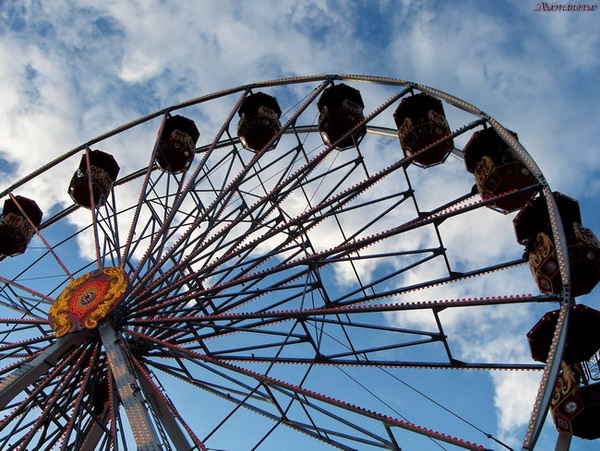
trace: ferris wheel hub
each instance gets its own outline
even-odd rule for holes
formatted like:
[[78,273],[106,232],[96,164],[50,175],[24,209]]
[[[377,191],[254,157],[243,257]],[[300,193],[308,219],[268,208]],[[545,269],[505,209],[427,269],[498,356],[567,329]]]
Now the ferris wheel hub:
[[62,336],[69,332],[85,329],[94,329],[98,325],[98,321],[106,317],[118,304],[124,296],[128,286],[128,278],[123,269],[116,267],[107,267],[98,269],[72,280],[52,305],[49,312],[49,322],[58,337]]

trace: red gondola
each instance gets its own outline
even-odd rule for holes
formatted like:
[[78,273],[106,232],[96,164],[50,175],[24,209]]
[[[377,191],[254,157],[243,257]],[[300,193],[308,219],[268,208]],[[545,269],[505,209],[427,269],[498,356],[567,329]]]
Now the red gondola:
[[12,256],[23,253],[26,249],[34,233],[33,229],[27,218],[31,221],[35,227],[39,226],[43,217],[43,213],[37,205],[35,201],[21,196],[15,196],[16,203],[11,197],[4,202],[4,206],[0,220],[0,254],[7,256]]
[[188,169],[190,166],[195,154],[195,147],[200,135],[194,121],[179,115],[167,116],[158,144],[158,149],[156,159],[160,167],[165,170],[172,173],[178,173]]
[[427,167],[443,163],[454,148],[453,140],[449,139],[436,145],[424,153],[418,153],[450,133],[450,128],[444,112],[443,106],[441,101],[424,93],[420,93],[415,95],[403,98],[394,115],[394,120],[398,129],[400,143],[406,157],[418,154],[413,161],[417,166]]
[[279,119],[282,113],[276,98],[261,92],[257,92],[246,97],[243,102],[238,112],[240,119],[238,126],[237,134],[244,148],[256,151],[262,150],[265,146],[275,135],[280,130],[281,126]]
[[[120,170],[120,168],[113,156],[100,150],[89,150],[91,177],[91,181],[94,205],[97,207],[103,205],[111,190]],[[69,194],[76,204],[86,208],[91,208],[87,156],[84,154],[81,159],[79,166],[72,178],[68,190]]]
[[318,123],[319,131],[325,144],[330,145],[337,143],[336,146],[339,150],[345,150],[350,148],[359,143],[366,134],[366,126],[360,126],[351,134],[340,141],[339,140],[362,121],[364,120],[364,104],[359,90],[343,84],[338,84],[325,89],[318,101],[317,105],[320,113]]
[[[474,133],[464,149],[464,158],[467,170],[474,175],[475,180],[478,191],[484,200],[511,191],[527,187],[537,183],[534,175],[510,152],[509,147],[493,128],[487,128]],[[506,214],[521,208],[535,195],[534,189],[499,201],[489,206]]]
[[[540,196],[530,201],[519,213],[513,221],[518,242],[526,246],[525,253],[526,257],[529,261],[531,270],[542,293],[553,294],[561,294],[563,287],[559,270],[558,258],[551,229],[551,225],[545,198]],[[582,226],[578,202],[571,198],[560,193],[553,193],[562,221],[565,232],[569,256],[571,280],[571,292],[574,297],[589,293],[600,280],[600,244],[592,231]]]

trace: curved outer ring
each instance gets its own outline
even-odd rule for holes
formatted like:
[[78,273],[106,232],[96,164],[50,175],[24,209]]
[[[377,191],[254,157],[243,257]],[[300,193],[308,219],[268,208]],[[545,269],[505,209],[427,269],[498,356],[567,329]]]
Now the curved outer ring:
[[[570,280],[568,254],[564,229],[552,192],[540,169],[522,145],[500,124],[493,118],[482,110],[459,98],[428,86],[400,79],[373,76],[337,74],[338,75],[319,75],[283,78],[239,86],[188,100],[149,114],[111,130],[67,152],[16,182],[0,193],[0,199],[60,163],[101,141],[167,113],[235,93],[257,88],[271,87],[292,84],[339,80],[354,82],[366,82],[417,89],[452,105],[484,120],[497,131],[518,159],[534,174],[537,179],[547,203],[558,258],[563,289],[559,318],[546,364],[523,445],[524,450],[533,449],[541,431],[548,409],[552,393],[560,368],[566,337],[569,307],[575,303],[570,292]],[[73,211],[76,207],[69,207],[46,222],[46,226]]]

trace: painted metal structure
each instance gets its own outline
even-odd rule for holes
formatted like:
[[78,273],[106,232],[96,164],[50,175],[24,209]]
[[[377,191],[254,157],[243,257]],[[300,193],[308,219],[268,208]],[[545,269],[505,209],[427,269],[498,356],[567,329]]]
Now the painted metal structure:
[[[0,372],[0,449],[133,449],[125,418],[139,449],[205,449],[218,446],[218,433],[236,421],[234,417],[241,408],[273,421],[251,445],[268,447],[270,436],[285,426],[339,449],[401,449],[406,432],[434,441],[467,449],[506,446],[487,432],[484,447],[408,421],[393,409],[380,413],[314,390],[312,374],[331,367],[345,371],[353,366],[379,376],[389,369],[418,368],[429,370],[542,370],[542,380],[522,449],[533,450],[543,425],[560,366],[572,298],[565,236],[553,195],[541,171],[513,134],[481,110],[453,96],[427,86],[398,79],[350,75],[331,75],[281,79],[241,86],[183,102],[141,118],[98,137],[64,154],[0,193],[0,200],[26,190],[28,185],[60,165],[71,164],[80,155],[86,155],[89,175],[89,147],[162,116],[158,137],[170,113],[217,104],[232,108],[211,142],[196,148],[196,161],[180,172],[163,170],[156,164],[158,141],[143,169],[122,175],[101,206],[90,196],[89,225],[75,232],[60,227],[82,210],[76,204],[66,207],[33,229],[46,249],[19,264],[0,274],[0,308],[13,314],[0,322],[4,339],[0,347],[0,358],[8,364]],[[546,199],[562,282],[562,293],[554,295],[523,295],[406,301],[404,295],[524,266],[522,257],[462,270],[455,267],[444,243],[443,223],[528,191],[536,191]],[[511,152],[534,177],[534,184],[482,200],[471,190],[433,208],[421,208],[411,173],[415,158],[442,144],[485,127],[493,128],[507,144]],[[501,308],[547,302],[560,305],[560,313],[546,364],[463,361],[455,357],[442,312],[459,307],[497,306]],[[433,144],[406,157],[399,149],[393,161],[380,167],[367,138],[397,137],[397,129],[385,126],[402,97],[420,91],[472,118]],[[115,266],[126,273],[130,284],[120,303],[96,326],[57,337],[47,318],[49,309],[72,279],[93,271]],[[365,118],[334,143],[311,148],[308,143],[319,140],[315,114],[317,99],[334,81],[357,85],[366,81],[391,92],[379,108],[366,109]],[[245,151],[235,133],[235,117],[250,91],[288,88],[294,85],[306,86],[304,98],[279,102],[295,106],[282,114],[282,126],[261,150]],[[187,422],[163,385],[172,380],[185,381],[193,392],[204,391],[234,406],[201,432]],[[386,322],[384,313],[428,311],[436,324],[423,331]],[[87,263],[65,263],[65,247],[76,241],[93,243],[95,259]],[[443,264],[445,273],[407,284],[404,278],[434,260]],[[398,244],[404,236],[425,230],[432,233],[434,245],[409,249]],[[28,277],[51,264],[63,273],[57,280],[33,282]],[[366,126],[367,137],[352,148],[339,153],[335,146]],[[124,203],[120,197],[130,185],[139,191],[136,203]],[[430,359],[410,352],[435,346],[440,352]],[[411,214],[391,224],[388,218],[406,208]],[[107,398],[96,401],[95,386],[107,387]],[[362,269],[365,262],[375,262],[377,269],[368,277]],[[48,241],[44,236],[64,232],[63,240]],[[280,369],[294,363],[292,374]],[[462,150],[454,147],[452,153],[461,158]],[[351,282],[335,283],[344,276]],[[384,112],[389,119],[378,123]]]

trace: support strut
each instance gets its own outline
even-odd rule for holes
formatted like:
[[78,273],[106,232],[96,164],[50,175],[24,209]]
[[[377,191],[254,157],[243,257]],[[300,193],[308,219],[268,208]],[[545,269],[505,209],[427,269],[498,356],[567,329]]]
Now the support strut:
[[113,328],[107,321],[98,327],[112,373],[134,436],[139,451],[161,451],[160,440],[148,413],[148,409],[142,396],[142,392],[137,382],[137,378],[129,365],[124,351],[120,344],[121,340]]

